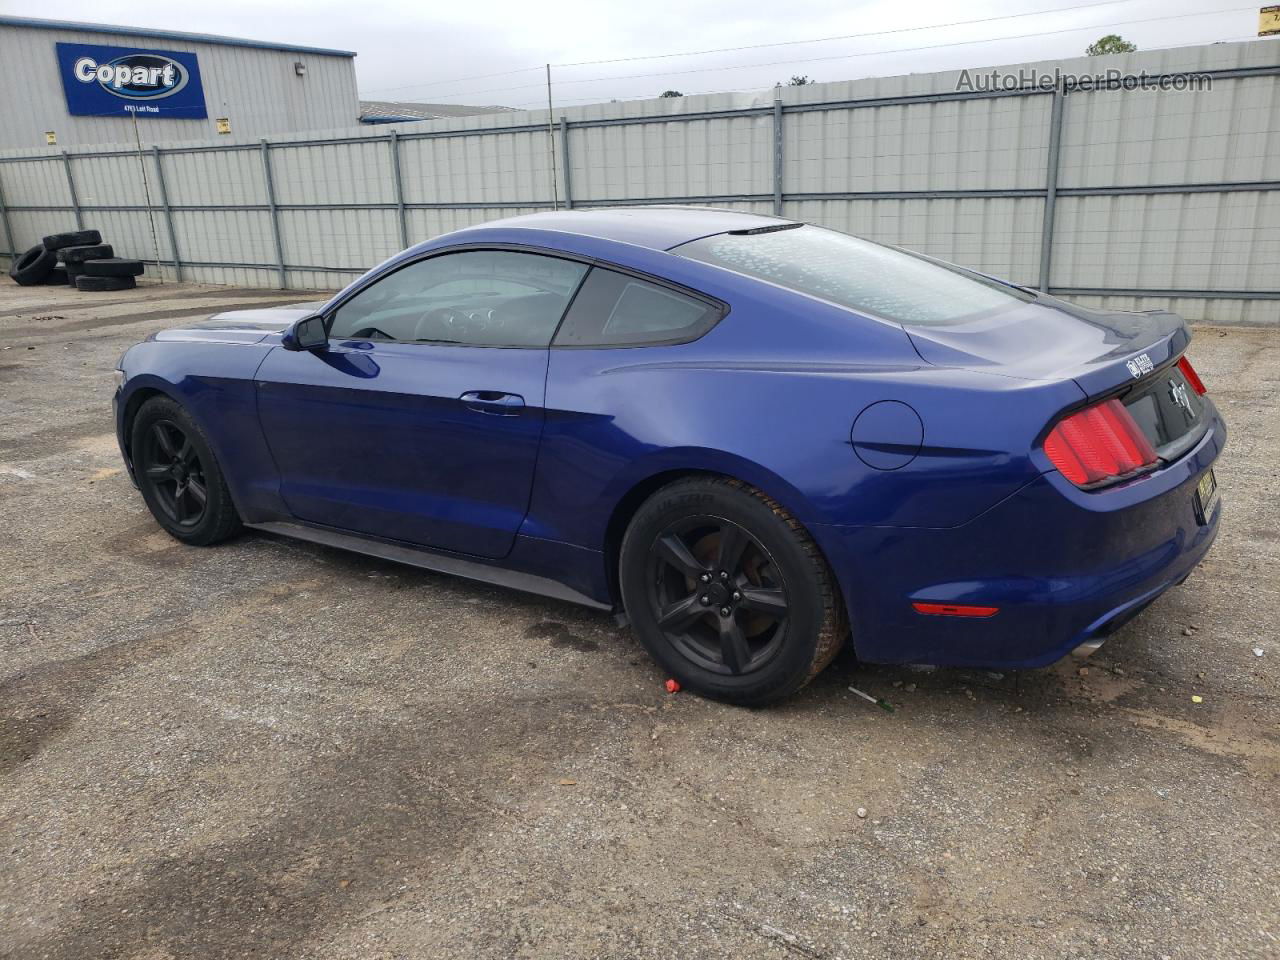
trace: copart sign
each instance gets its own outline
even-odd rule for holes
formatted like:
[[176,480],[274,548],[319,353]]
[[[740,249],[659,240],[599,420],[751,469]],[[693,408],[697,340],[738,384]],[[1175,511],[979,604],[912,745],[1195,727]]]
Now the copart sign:
[[103,116],[135,114],[154,118],[203,119],[207,114],[196,54],[98,45],[56,43],[57,57],[69,113],[73,115]]

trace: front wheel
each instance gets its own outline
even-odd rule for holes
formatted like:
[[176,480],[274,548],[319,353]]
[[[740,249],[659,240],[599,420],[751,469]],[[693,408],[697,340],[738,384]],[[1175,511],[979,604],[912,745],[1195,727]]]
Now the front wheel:
[[201,429],[180,405],[167,397],[156,396],[146,401],[139,410],[132,424],[130,449],[134,473],[145,502],[158,523],[177,540],[194,545],[209,545],[228,538],[240,529],[240,520],[213,452]]
[[846,636],[847,624],[834,579],[822,555],[803,527],[772,499],[732,478],[681,480],[657,492],[639,508],[628,529],[621,547],[620,577],[623,600],[638,638],[662,667],[683,686],[708,697],[743,705],[759,705],[786,697],[811,680],[834,658]]

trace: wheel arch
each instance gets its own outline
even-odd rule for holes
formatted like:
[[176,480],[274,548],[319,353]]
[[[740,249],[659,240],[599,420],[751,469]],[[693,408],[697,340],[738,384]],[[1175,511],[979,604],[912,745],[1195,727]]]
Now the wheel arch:
[[[605,565],[606,582],[613,602],[621,606],[619,571],[621,545],[627,529],[640,506],[657,491],[678,481],[695,478],[733,480],[757,490],[776,502],[792,516],[815,542],[810,525],[806,522],[802,496],[790,484],[759,469],[714,467],[709,465],[690,466],[673,466],[653,471],[634,481],[616,500],[605,528],[602,549]],[[835,571],[824,551],[823,558]]]
[[144,382],[132,388],[125,397],[120,411],[119,440],[121,448],[131,469],[133,457],[132,452],[132,428],[138,412],[147,401],[157,396],[162,396],[181,404],[181,400],[167,383],[157,378],[147,378]]
[[603,548],[606,580],[612,601],[621,606],[621,594],[619,578],[619,560],[622,540],[636,512],[647,499],[662,488],[679,480],[696,477],[719,477],[724,475],[704,470],[692,469],[673,469],[654,474],[643,479],[627,490],[615,505],[606,525]]

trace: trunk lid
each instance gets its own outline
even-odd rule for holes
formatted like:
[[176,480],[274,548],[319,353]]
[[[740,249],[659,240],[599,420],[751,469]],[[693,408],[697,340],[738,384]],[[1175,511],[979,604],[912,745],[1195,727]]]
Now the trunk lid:
[[1117,395],[1163,461],[1174,460],[1193,445],[1206,424],[1205,403],[1176,364],[1191,339],[1188,327],[1177,315],[1160,310],[1141,313],[1094,311],[1044,295],[1033,301],[950,325],[905,328],[921,357],[930,364],[971,368],[1028,380],[1074,380],[1088,402]]
[[1089,397],[1103,394],[1134,380],[1139,380],[1181,354],[1190,338],[1184,322],[1177,315],[1162,311],[1139,313],[1094,311],[1042,295],[1034,301],[995,311],[959,323],[942,326],[906,326],[907,333],[923,359],[935,365],[977,368],[1022,379],[1074,379]]
[[1175,460],[1192,447],[1208,426],[1208,404],[1189,381],[1179,364],[1175,362],[1163,367],[1119,394],[1119,398],[1161,459],[1167,462]]

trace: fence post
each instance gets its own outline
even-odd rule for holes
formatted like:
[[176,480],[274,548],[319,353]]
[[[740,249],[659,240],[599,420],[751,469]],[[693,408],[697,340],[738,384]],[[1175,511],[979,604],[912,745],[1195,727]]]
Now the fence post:
[[4,253],[15,258],[19,256],[14,239],[9,218],[7,207],[5,203],[2,186],[0,189],[0,222],[4,228],[6,244]]
[[68,151],[62,151],[67,184],[78,231],[84,229],[83,215],[81,210],[72,169],[70,157]]
[[776,92],[773,107],[773,133],[774,145],[773,168],[773,211],[776,216],[781,216],[783,212],[783,163],[784,155],[783,106],[780,94]]
[[268,203],[271,217],[274,242],[276,250],[280,289],[287,289],[287,281],[278,207],[275,193],[273,175],[270,160],[268,141],[264,138],[260,141]]
[[1053,91],[1047,151],[1046,182],[1043,215],[1038,289],[1046,294],[1049,290],[1052,258],[1054,223],[1065,96],[1060,88],[1056,87]]
[[391,155],[395,201],[397,206],[399,226],[401,241],[401,249],[406,249],[410,245],[402,173],[400,149],[398,131],[393,128],[388,132]]
[[564,201],[565,209],[573,209],[572,185],[570,159],[569,128],[567,119],[563,115],[559,121],[561,140],[561,149],[563,173]]
[[164,212],[174,265],[176,282],[182,282],[182,266],[173,219],[162,162],[162,152],[158,146],[153,146],[152,150],[157,173],[157,183]]

